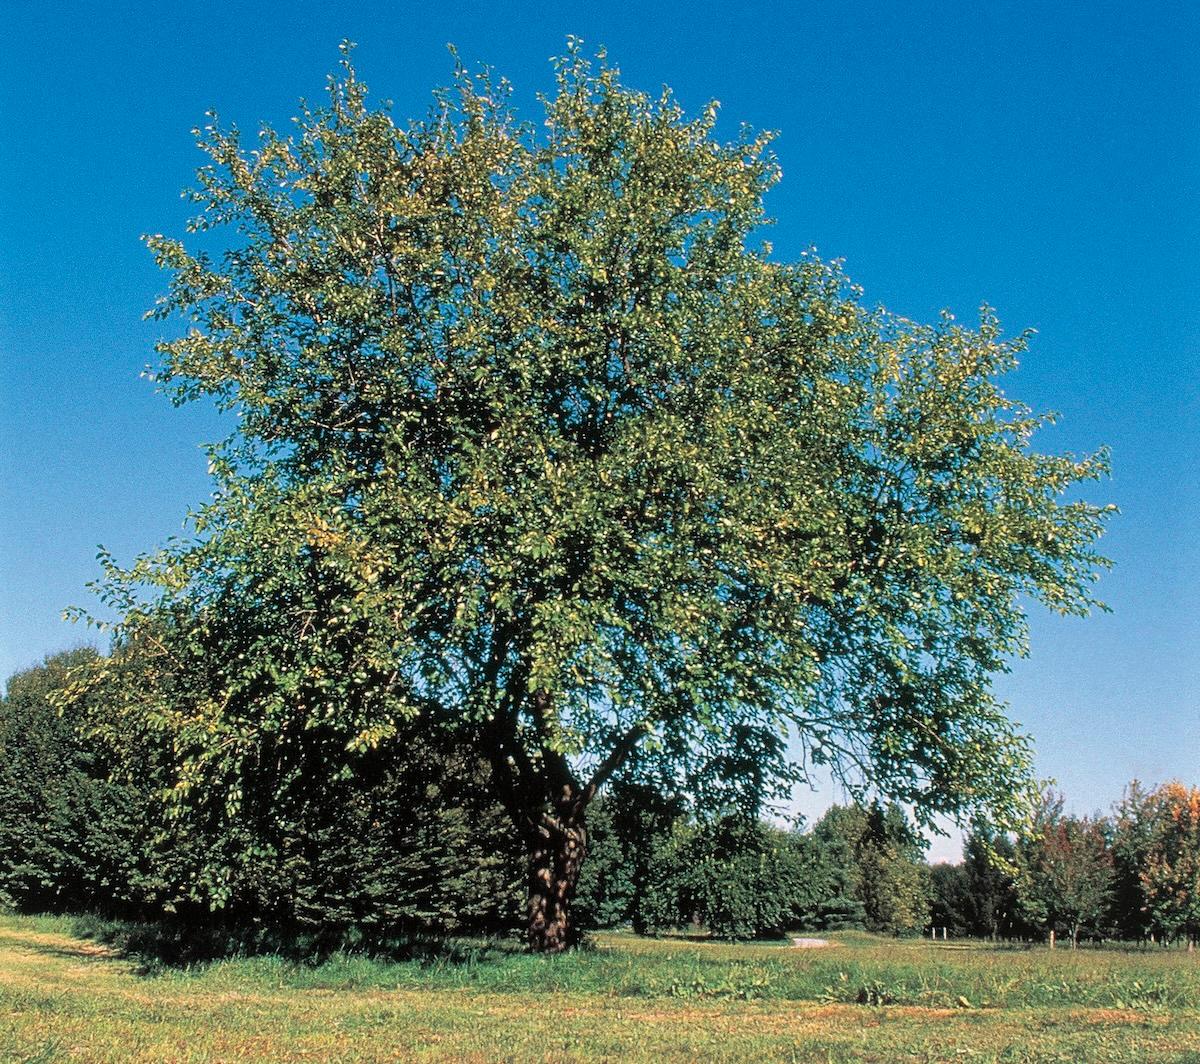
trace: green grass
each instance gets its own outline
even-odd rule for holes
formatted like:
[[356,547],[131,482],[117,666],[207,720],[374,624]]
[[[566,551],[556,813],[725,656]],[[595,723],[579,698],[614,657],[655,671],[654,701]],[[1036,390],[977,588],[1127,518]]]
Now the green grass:
[[728,944],[601,934],[594,950],[549,958],[524,955],[501,943],[465,942],[398,961],[340,953],[312,965],[278,956],[244,957],[182,967],[151,965],[102,943],[113,931],[63,918],[0,917],[0,1059],[20,1061],[591,1060],[1016,1061],[1200,1061],[1200,959],[1180,951],[1016,950],[835,934],[828,949],[799,951],[768,944]]

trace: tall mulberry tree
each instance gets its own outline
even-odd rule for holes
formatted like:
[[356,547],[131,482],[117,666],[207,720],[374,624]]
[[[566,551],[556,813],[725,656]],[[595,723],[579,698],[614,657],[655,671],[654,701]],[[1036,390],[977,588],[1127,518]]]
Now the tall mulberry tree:
[[867,307],[837,268],[812,257],[781,263],[757,240],[765,194],[780,176],[765,134],[718,140],[715,104],[688,118],[668,92],[650,99],[571,46],[538,125],[517,121],[504,82],[462,71],[425,119],[401,124],[370,100],[347,60],[321,109],[303,109],[289,134],[264,129],[252,145],[214,120],[199,136],[208,157],[194,194],[209,254],[161,236],[149,243],[172,282],[155,314],[187,325],[160,346],[159,382],[175,402],[212,396],[237,422],[232,437],[211,450],[215,497],[196,512],[194,535],[124,569],[110,562],[101,589],[121,614],[113,658],[146,663],[113,727],[148,727],[169,735],[179,763],[178,801],[216,794],[236,817],[246,764],[277,763],[279,791],[304,784],[291,752],[320,743],[329,771],[353,771],[356,750],[402,742],[409,728],[449,729],[480,752],[530,856],[530,943],[552,951],[572,942],[569,903],[586,849],[587,804],[614,773],[680,785],[701,801],[756,800],[822,762],[924,811],[1010,813],[1027,773],[1028,747],[988,690],[990,677],[1025,646],[1021,603],[1033,598],[1065,614],[1087,611],[1104,511],[1063,495],[1103,471],[1103,459],[1046,456],[1029,449],[1042,418],[1004,396],[997,383],[1023,349],[985,311],[978,326],[918,325]]

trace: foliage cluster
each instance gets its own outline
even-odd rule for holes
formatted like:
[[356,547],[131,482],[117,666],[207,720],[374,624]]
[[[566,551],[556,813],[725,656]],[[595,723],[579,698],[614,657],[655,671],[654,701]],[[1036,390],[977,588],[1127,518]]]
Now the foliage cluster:
[[[330,774],[317,756],[303,768],[309,783],[284,804],[250,770],[243,774],[243,814],[234,820],[207,805],[171,806],[161,800],[172,779],[174,751],[146,743],[116,747],[95,737],[90,723],[106,714],[97,689],[61,715],[51,701],[68,681],[69,668],[95,653],[85,650],[63,653],[12,678],[0,706],[0,898],[26,911],[83,911],[169,919],[201,937],[223,926],[229,933],[297,931],[320,932],[338,940],[349,928],[368,939],[401,931],[456,932],[512,925],[524,905],[521,856],[499,806],[479,803],[479,775],[487,769],[431,735],[381,756],[363,758],[356,774]],[[119,752],[133,760],[123,765],[113,762]]]

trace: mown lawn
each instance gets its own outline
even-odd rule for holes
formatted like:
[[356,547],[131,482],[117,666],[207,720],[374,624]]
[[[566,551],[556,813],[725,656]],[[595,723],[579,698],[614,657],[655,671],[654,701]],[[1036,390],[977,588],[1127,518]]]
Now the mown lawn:
[[771,945],[729,945],[601,935],[595,951],[542,959],[480,944],[449,960],[390,962],[341,955],[316,966],[263,957],[222,961],[186,969],[152,967],[78,934],[72,920],[0,916],[0,1059],[22,1061],[597,1061],[791,1060],[806,1061],[1200,1061],[1200,958],[1180,952],[1005,950],[838,935],[828,949],[799,951]]

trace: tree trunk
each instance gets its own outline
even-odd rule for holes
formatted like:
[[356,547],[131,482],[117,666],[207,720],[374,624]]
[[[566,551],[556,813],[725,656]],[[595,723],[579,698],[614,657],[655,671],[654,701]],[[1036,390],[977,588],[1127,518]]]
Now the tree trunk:
[[586,828],[582,815],[576,820],[552,828],[540,827],[531,846],[528,883],[529,903],[528,944],[533,951],[547,953],[560,952],[577,944],[578,933],[571,919],[570,909],[586,850]]

